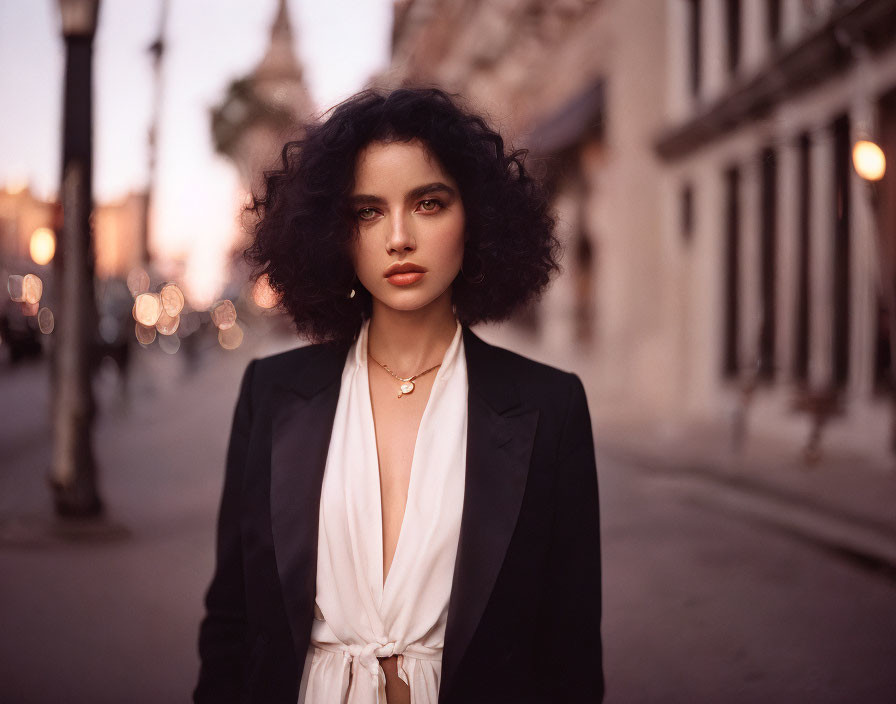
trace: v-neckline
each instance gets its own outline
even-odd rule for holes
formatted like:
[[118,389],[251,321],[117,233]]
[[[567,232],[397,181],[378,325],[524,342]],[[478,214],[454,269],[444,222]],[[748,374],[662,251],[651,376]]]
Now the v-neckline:
[[382,605],[390,578],[395,573],[401,550],[408,514],[408,507],[411,503],[415,487],[417,452],[421,432],[428,417],[434,391],[439,380],[443,367],[439,367],[421,416],[415,437],[412,454],[407,495],[395,548],[387,575],[384,566],[383,500],[380,464],[372,397],[370,385],[369,363],[365,361],[364,372],[367,383],[367,408],[368,432],[372,435],[375,452],[374,463],[377,513],[378,557],[378,583],[380,590],[380,605]]

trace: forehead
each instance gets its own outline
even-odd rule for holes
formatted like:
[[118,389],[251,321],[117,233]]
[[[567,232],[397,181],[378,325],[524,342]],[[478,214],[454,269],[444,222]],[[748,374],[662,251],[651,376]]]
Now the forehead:
[[416,139],[408,142],[397,141],[389,142],[376,141],[367,145],[359,152],[355,169],[355,191],[369,190],[371,186],[396,186],[418,181],[422,179],[439,180],[453,183],[452,179],[429,148],[421,141]]

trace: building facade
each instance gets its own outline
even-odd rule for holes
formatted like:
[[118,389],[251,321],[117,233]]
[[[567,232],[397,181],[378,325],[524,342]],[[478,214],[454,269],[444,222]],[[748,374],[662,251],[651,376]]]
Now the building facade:
[[[253,194],[262,194],[264,190],[263,174],[267,170],[281,167],[281,152],[285,143],[302,137],[302,123],[312,118],[315,109],[304,81],[303,70],[296,55],[294,33],[289,18],[287,0],[278,0],[277,8],[271,27],[269,44],[260,62],[249,74],[232,82],[220,104],[211,111],[211,131],[216,150],[230,160],[239,173],[239,193],[235,195],[235,203],[249,204]],[[252,289],[245,286],[250,274],[248,267],[241,257],[241,252],[247,243],[248,235],[245,230],[255,224],[244,220],[242,231],[238,232],[230,248],[226,291],[233,295],[240,291]]]
[[96,276],[101,279],[114,278],[126,279],[129,272],[134,268],[145,266],[143,258],[143,228],[147,198],[146,191],[132,191],[117,199],[96,205],[93,216],[94,222],[93,232],[96,262]]
[[751,388],[750,422],[763,430],[805,439],[809,409],[835,408],[824,441],[885,455],[890,444],[889,349],[883,284],[893,277],[886,251],[894,236],[892,206],[888,216],[881,208],[894,202],[893,173],[873,190],[852,168],[852,147],[860,139],[874,139],[894,154],[896,67],[896,4],[891,0],[802,1],[668,0],[667,123],[654,144],[663,161],[663,219],[676,321],[675,356],[680,366],[678,394],[693,415],[721,413]]
[[896,4],[893,0],[489,0],[403,0],[396,4],[392,67],[378,79],[383,86],[434,84],[459,93],[488,116],[515,145],[529,148],[532,166],[545,170],[561,220],[560,233],[566,245],[565,271],[528,319],[544,355],[558,361],[571,348],[584,357],[595,416],[650,418],[669,425],[732,418],[746,408],[751,428],[787,437],[796,448],[806,443],[815,411],[832,411],[824,441],[875,453],[889,452],[891,411],[887,393],[890,361],[882,283],[888,281],[886,252],[896,231],[896,196],[892,171],[873,191],[852,169],[852,144],[870,137],[895,154]]
[[6,184],[0,188],[0,264],[11,273],[27,273],[12,270],[30,261],[29,247],[32,234],[38,229],[43,227],[54,228],[54,203],[43,200],[35,195],[28,184]]
[[247,193],[260,188],[262,172],[274,165],[285,142],[300,136],[297,126],[310,117],[313,111],[313,105],[303,78],[303,71],[295,53],[294,38],[286,0],[279,0],[276,13],[271,26],[269,44],[260,62],[249,74],[232,82],[220,104],[212,110],[211,118],[213,138],[216,150],[229,158],[238,169],[243,191]]
[[545,358],[585,372],[594,414],[661,413],[674,407],[675,372],[670,355],[669,317],[661,206],[661,160],[653,146],[654,135],[663,128],[666,82],[662,59],[668,39],[664,3],[612,0],[543,0],[475,2],[414,0],[397,5],[392,66],[380,79],[385,85],[436,84],[461,95],[475,108],[485,113],[513,146],[530,149],[527,164],[550,184],[559,221],[558,233],[565,246],[563,271],[536,309],[518,323],[532,328],[531,341]]
[[[132,268],[142,265],[142,227],[146,203],[146,194],[143,190],[128,193],[117,200],[96,204],[92,218],[92,230],[96,277],[103,279],[114,277],[125,278]],[[0,187],[0,264],[6,272],[22,275],[35,268],[29,252],[31,238],[35,231],[42,228],[53,230],[58,238],[58,218],[56,202],[44,200],[34,195],[28,186],[7,185]],[[49,269],[42,275],[50,276]]]

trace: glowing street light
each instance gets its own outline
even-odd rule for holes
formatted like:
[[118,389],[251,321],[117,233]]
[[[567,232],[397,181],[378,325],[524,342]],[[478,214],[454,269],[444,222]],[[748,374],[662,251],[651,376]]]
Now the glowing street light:
[[42,266],[48,263],[52,260],[55,253],[56,245],[56,239],[52,229],[45,227],[40,227],[32,233],[29,243],[29,253],[33,261],[37,264]]
[[875,142],[867,140],[860,140],[855,143],[852,152],[853,165],[858,175],[866,181],[876,182],[882,179],[886,170],[886,159],[883,150]]

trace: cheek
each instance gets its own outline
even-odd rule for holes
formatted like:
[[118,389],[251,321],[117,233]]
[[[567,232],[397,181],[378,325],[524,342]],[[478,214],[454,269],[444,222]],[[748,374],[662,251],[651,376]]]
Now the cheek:
[[372,266],[373,258],[370,245],[360,241],[353,246],[352,255],[352,259],[356,272],[360,273],[369,271]]
[[464,239],[463,234],[458,234],[455,230],[439,232],[437,248],[433,250],[433,254],[443,268],[459,268],[462,262],[464,247]]
[[444,235],[443,241],[446,245],[446,250],[456,257],[462,257],[465,244],[465,220],[462,213],[450,225]]

